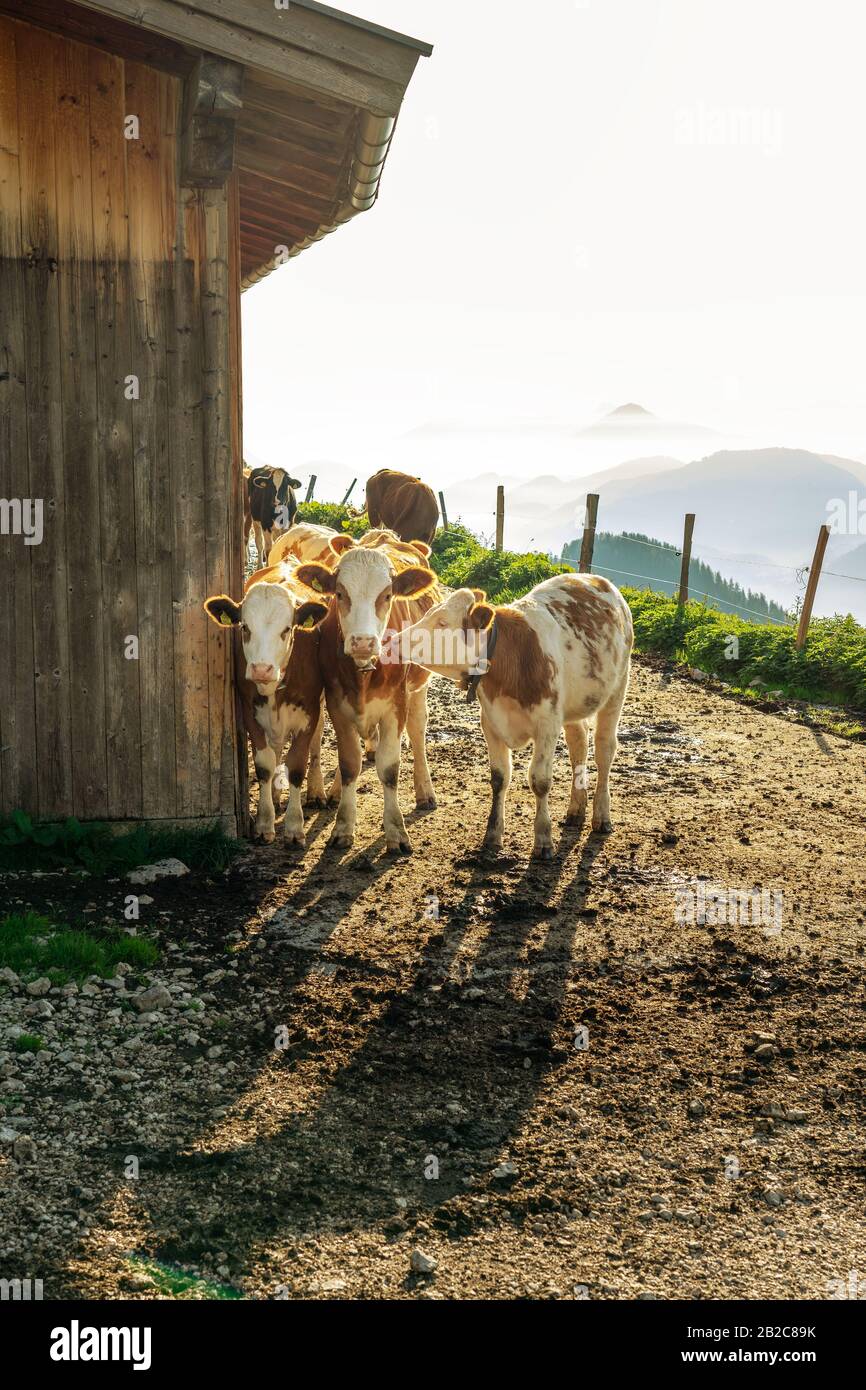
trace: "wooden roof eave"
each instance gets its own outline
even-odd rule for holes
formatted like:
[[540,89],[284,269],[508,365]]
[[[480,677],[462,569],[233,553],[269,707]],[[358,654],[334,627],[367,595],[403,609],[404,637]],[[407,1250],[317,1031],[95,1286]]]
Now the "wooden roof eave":
[[241,287],[244,291],[259,282],[279,266],[344,225],[359,213],[368,210],[378,197],[381,175],[396,124],[395,119],[389,116],[376,116],[366,113],[359,119],[348,177],[345,199],[340,204],[334,217],[311,234],[288,249],[287,253],[278,258],[274,256],[243,277]]

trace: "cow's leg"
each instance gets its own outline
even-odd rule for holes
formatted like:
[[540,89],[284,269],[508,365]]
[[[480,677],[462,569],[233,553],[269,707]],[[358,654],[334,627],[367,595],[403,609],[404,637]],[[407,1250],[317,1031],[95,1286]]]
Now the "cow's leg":
[[365,747],[364,756],[366,762],[374,762],[378,745],[378,726],[372,735],[365,740]]
[[608,834],[612,829],[610,814],[609,774],[618,747],[617,730],[628,682],[627,678],[596,714],[594,748],[597,771],[597,782],[593,801],[592,830]]
[[492,802],[483,844],[486,849],[498,852],[501,848],[504,830],[504,806],[512,774],[512,756],[510,747],[496,735],[482,712],[481,723],[489,753]]
[[305,846],[304,820],[301,790],[307,770],[310,754],[311,744],[315,735],[315,729],[308,729],[295,735],[286,763],[289,783],[289,796],[284,818],[283,832],[287,845]]
[[426,754],[426,734],[428,719],[427,694],[428,686],[426,682],[422,688],[412,693],[409,698],[407,721],[407,730],[413,756],[413,774],[416,805],[419,810],[434,809],[437,804]]
[[326,798],[321,762],[321,750],[324,721],[324,706],[323,704],[309,746],[309,763],[307,775],[307,787],[306,804],[312,806],[324,809]]
[[558,727],[541,729],[535,739],[529,771],[529,782],[536,799],[536,811],[534,823],[534,833],[533,856],[545,860],[551,859],[553,855],[551,818],[549,812],[548,800],[552,778],[554,754],[559,731]]
[[332,711],[331,716],[334,724],[337,741],[341,792],[338,811],[329,844],[339,849],[350,849],[354,839],[357,811],[357,783],[361,767],[361,744],[356,729],[342,718],[335,719]]
[[255,825],[256,836],[268,843],[274,840],[275,811],[273,797],[273,778],[277,763],[277,756],[272,747],[266,746],[255,750],[254,759],[259,788],[258,808]]
[[588,736],[587,725],[583,720],[565,726],[564,732],[570,756],[572,777],[570,800],[565,820],[567,824],[581,824],[585,817],[587,802],[587,762]]
[[401,727],[396,713],[390,712],[380,720],[378,744],[376,754],[376,768],[383,789],[384,801],[383,827],[388,852],[411,853],[412,847],[399,804],[398,791],[400,764]]
[[262,527],[259,521],[253,519],[253,529],[258,559],[258,564],[260,568],[264,566],[265,558],[265,545]]

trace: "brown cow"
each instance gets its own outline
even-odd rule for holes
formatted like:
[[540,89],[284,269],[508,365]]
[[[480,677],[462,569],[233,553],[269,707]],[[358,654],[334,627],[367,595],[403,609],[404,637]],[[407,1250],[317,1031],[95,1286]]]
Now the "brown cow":
[[392,529],[403,542],[418,540],[433,544],[439,513],[435,496],[431,488],[416,478],[394,470],[382,469],[368,480],[366,487],[366,507],[371,527],[383,527]]
[[227,628],[241,626],[245,662],[244,675],[238,682],[244,725],[251,742],[259,789],[256,835],[265,841],[274,841],[273,777],[289,738],[293,741],[286,763],[289,781],[289,800],[284,821],[284,833],[287,844],[305,845],[301,789],[308,768],[308,800],[324,805],[325,797],[320,758],[323,718],[322,698],[323,686],[318,657],[316,631],[304,631],[319,624],[329,611],[324,603],[310,600],[306,588],[297,583],[295,564],[291,560],[252,575],[240,604],[225,595],[210,596],[203,605],[212,621]]
[[486,847],[499,851],[503,839],[505,799],[511,778],[511,750],[534,745],[528,776],[536,798],[533,854],[542,859],[553,857],[548,799],[558,736],[563,727],[573,767],[567,821],[579,824],[587,806],[587,743],[589,724],[594,723],[594,749],[598,775],[592,813],[592,830],[604,833],[611,831],[609,774],[617,748],[617,731],[629,678],[633,631],[630,609],[616,587],[605,577],[567,573],[542,582],[512,605],[487,605],[482,590],[458,589],[400,635],[401,655],[459,683],[480,705],[482,727],[490,756],[492,805],[485,838]]
[[337,848],[348,848],[354,840],[357,805],[357,783],[361,766],[361,739],[369,739],[378,728],[376,766],[384,793],[384,829],[388,852],[412,852],[398,798],[401,734],[406,727],[412,749],[416,802],[419,808],[433,808],[436,803],[426,758],[427,690],[429,674],[417,666],[403,664],[386,650],[392,635],[419,618],[440,595],[434,573],[428,568],[412,562],[402,547],[392,551],[387,542],[371,549],[360,545],[345,549],[333,569],[312,561],[299,566],[296,577],[324,596],[331,596],[329,614],[319,628],[318,651],[327,707],[337,738],[341,797],[331,841]]

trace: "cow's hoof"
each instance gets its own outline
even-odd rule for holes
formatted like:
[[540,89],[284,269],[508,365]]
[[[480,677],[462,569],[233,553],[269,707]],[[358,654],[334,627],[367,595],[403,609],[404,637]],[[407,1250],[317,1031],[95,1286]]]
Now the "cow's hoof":
[[329,842],[329,848],[339,851],[350,850],[354,842],[354,835],[340,833],[331,836]]
[[490,840],[484,840],[481,846],[480,851],[482,855],[493,858],[498,857],[502,851],[502,846],[501,842]]
[[431,793],[427,797],[416,799],[416,809],[419,811],[428,811],[436,809],[438,804],[435,795]]
[[601,820],[597,822],[594,819],[592,826],[593,832],[605,835],[612,833],[613,827],[610,820]]
[[285,833],[284,838],[284,843],[287,848],[296,848],[305,849],[306,845],[305,837],[303,833],[294,832],[296,833]]
[[272,830],[268,831],[256,829],[256,839],[263,843],[272,843],[275,839],[275,832]]
[[327,809],[328,803],[327,798],[323,796],[312,796],[308,795],[305,801],[305,807],[311,810],[322,811]]
[[564,826],[581,826],[585,819],[585,810],[578,812],[571,812],[567,813],[563,821]]
[[411,843],[408,839],[392,841],[386,844],[386,852],[390,855],[411,855],[414,851]]
[[533,847],[533,858],[542,861],[551,861],[553,858],[553,847],[547,844]]

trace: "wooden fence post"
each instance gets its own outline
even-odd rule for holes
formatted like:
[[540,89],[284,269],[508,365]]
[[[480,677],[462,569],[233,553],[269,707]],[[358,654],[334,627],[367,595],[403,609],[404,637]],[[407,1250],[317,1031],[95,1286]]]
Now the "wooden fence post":
[[693,532],[695,520],[695,514],[685,514],[685,521],[681,564],[680,585],[678,599],[678,604],[685,604],[688,600],[689,573]]
[[504,542],[504,485],[497,485],[496,514],[496,536],[495,547],[496,551],[502,551]]
[[442,518],[443,528],[446,532],[448,529],[448,520],[444,496],[443,492],[439,491],[439,497],[440,509]]
[[599,498],[599,494],[587,494],[585,520],[579,563],[579,573],[590,573],[592,563]]
[[829,526],[824,523],[820,528],[803,602],[803,606],[800,617],[797,631],[796,644],[797,649],[802,649],[806,640],[824,556],[830,533]]
[[348,502],[350,496],[354,488],[358,478],[354,478],[343,498],[340,505],[345,506]]
[[311,474],[304,502],[307,503],[312,500],[317,477],[317,475]]

